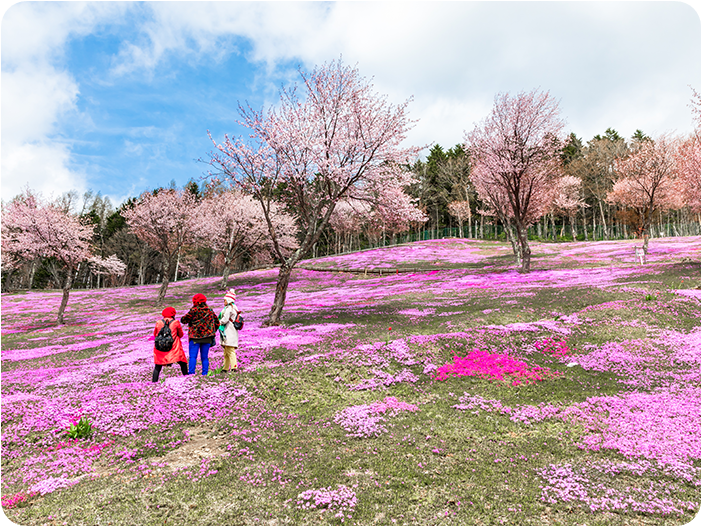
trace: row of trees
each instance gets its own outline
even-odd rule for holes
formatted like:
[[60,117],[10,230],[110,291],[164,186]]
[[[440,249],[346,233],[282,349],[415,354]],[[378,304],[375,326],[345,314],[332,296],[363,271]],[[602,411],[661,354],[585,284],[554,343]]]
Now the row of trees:
[[[156,303],[163,303],[170,280],[191,273],[197,252],[204,250],[220,259],[222,274],[221,288],[225,290],[233,263],[245,256],[252,264],[272,263],[270,252],[272,247],[263,214],[252,198],[239,190],[210,188],[201,195],[195,185],[183,189],[167,188],[144,193],[137,199],[131,199],[118,210],[107,215],[109,203],[95,196],[89,209],[79,214],[72,213],[70,207],[73,196],[69,194],[56,201],[44,201],[29,190],[14,199],[3,210],[2,262],[6,287],[16,271],[24,274],[30,289],[38,267],[46,271],[53,285],[64,290],[58,318],[61,323],[70,291],[75,283],[91,286],[94,278],[98,288],[103,277],[113,284],[122,283],[130,261],[135,264],[136,282],[142,284],[148,265],[157,269],[156,281],[162,280]],[[277,209],[274,204],[272,223],[279,235],[280,247],[285,254],[297,247],[295,218]],[[100,255],[111,250],[116,251],[108,257]],[[114,223],[122,225],[115,230]]]
[[84,286],[161,282],[157,303],[163,303],[170,280],[221,271],[223,289],[233,268],[272,263],[280,264],[275,299],[266,323],[279,324],[292,269],[305,257],[347,249],[362,239],[374,241],[429,225],[436,229],[454,221],[471,236],[477,220],[501,222],[522,271],[529,271],[530,257],[527,230],[533,224],[553,233],[555,217],[567,218],[576,237],[576,216],[601,227],[604,237],[611,236],[612,221],[637,221],[647,246],[653,216],[674,208],[699,215],[699,94],[693,96],[698,131],[685,139],[668,136],[652,139],[638,131],[629,144],[612,129],[585,145],[573,134],[565,138],[557,102],[547,93],[498,94],[491,114],[466,135],[463,143],[447,151],[435,144],[425,161],[416,161],[420,149],[401,146],[413,122],[407,117],[407,103],[390,105],[356,69],[337,61],[307,73],[300,71],[301,86],[282,90],[278,107],[266,112],[240,106],[241,124],[250,130],[249,137],[211,139],[215,148],[204,161],[211,167],[206,183],[155,189],[112,209],[108,199],[86,193],[81,210],[76,215],[77,195],[70,193],[53,202],[44,202],[29,190],[3,207],[2,262],[4,288],[13,280],[31,287],[38,274],[64,290],[58,321],[62,321],[69,290],[76,282]]
[[[466,136],[465,142],[446,152],[438,145],[433,147],[426,161],[417,161],[412,169],[421,183],[410,191],[419,199],[420,208],[428,213],[428,228],[439,230],[458,225],[460,236],[480,236],[484,222],[497,220],[503,227],[507,238],[513,244],[516,259],[528,268],[522,252],[528,246],[525,227],[532,226],[543,239],[556,238],[558,222],[562,236],[568,223],[572,237],[609,239],[616,236],[615,229],[642,237],[646,248],[655,222],[662,228],[672,216],[679,224],[694,223],[699,227],[700,214],[700,176],[699,94],[694,92],[692,103],[696,131],[686,136],[665,135],[654,140],[638,130],[628,142],[610,127],[603,136],[597,135],[586,145],[572,133],[564,138],[556,101],[544,93],[530,92],[511,97],[504,93],[496,98],[492,115]],[[682,231],[673,224],[673,233]]]

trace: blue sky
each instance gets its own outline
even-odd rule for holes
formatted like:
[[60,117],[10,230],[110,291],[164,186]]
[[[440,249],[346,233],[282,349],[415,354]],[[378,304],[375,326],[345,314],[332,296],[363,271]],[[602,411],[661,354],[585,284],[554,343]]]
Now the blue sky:
[[2,170],[0,182],[2,199],[7,201],[27,187],[55,197],[68,190],[100,192],[117,204],[148,189],[201,177],[208,167],[196,161],[212,150],[207,130],[217,139],[246,133],[236,125],[238,102],[248,101],[255,109],[275,105],[279,86],[296,81],[298,67],[305,69],[339,58],[358,67],[391,102],[400,103],[413,96],[408,112],[417,122],[407,141],[416,146],[435,142],[448,148],[462,141],[464,133],[489,113],[495,94],[540,88],[558,98],[567,129],[586,141],[611,126],[627,137],[638,128],[653,136],[665,133],[688,133],[692,128],[689,85],[700,91],[701,73],[700,18],[686,2],[615,2],[25,2],[6,6],[1,25],[2,90]]

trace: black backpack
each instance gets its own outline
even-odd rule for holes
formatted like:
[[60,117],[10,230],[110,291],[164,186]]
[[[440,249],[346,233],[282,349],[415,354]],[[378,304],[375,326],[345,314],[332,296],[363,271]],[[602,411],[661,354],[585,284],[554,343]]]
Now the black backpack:
[[237,331],[243,329],[244,321],[242,316],[238,313],[237,316],[233,322],[234,327]]
[[173,347],[174,341],[169,325],[164,318],[164,325],[156,336],[155,339],[155,346],[156,350],[164,352],[170,351]]

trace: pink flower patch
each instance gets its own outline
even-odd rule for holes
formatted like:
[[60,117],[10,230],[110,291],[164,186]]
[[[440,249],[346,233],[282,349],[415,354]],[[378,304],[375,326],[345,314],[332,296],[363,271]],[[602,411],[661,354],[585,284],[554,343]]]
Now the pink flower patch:
[[454,361],[438,368],[432,378],[438,380],[444,380],[450,377],[474,376],[490,380],[505,381],[511,381],[512,385],[528,384],[543,380],[563,376],[560,372],[537,366],[531,366],[506,354],[493,354],[479,350],[475,350],[464,357],[454,356]]

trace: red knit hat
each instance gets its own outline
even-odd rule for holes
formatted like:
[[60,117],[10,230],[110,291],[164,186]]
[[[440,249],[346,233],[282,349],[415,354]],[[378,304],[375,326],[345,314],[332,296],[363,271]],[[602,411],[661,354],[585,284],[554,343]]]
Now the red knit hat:
[[201,303],[205,303],[207,300],[204,294],[198,293],[199,294],[194,295],[192,299],[193,304],[195,305]]
[[176,310],[172,307],[165,307],[162,312],[162,316],[166,318],[174,318],[176,314]]
[[225,294],[224,298],[225,304],[235,303],[236,299],[236,293],[234,289],[232,288]]

